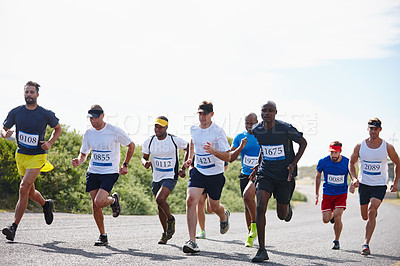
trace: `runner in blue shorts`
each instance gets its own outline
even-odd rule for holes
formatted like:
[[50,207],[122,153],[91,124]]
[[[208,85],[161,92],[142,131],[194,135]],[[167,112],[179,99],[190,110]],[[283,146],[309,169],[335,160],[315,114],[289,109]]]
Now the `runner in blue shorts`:
[[[82,164],[86,159],[89,153],[91,153],[91,158],[87,172],[86,185],[86,192],[89,192],[92,200],[93,216],[97,225],[100,235],[97,241],[95,241],[95,246],[107,246],[108,240],[104,225],[104,218],[102,208],[107,206],[111,206],[114,217],[118,217],[121,211],[119,194],[115,192],[111,197],[109,195],[120,174],[125,175],[128,171],[129,162],[134,152],[135,145],[123,130],[104,121],[104,113],[102,107],[98,105],[92,105],[88,113],[92,127],[86,131],[83,137],[79,157],[72,159],[72,165],[76,167]],[[120,161],[120,144],[128,147],[124,162],[120,168]]]
[[225,234],[229,228],[229,213],[220,202],[221,193],[225,183],[224,170],[224,161],[229,162],[231,156],[230,149],[224,130],[212,122],[213,110],[213,106],[211,102],[203,101],[199,106],[198,111],[200,124],[191,127],[191,140],[189,148],[189,158],[184,165],[188,169],[195,153],[195,159],[194,168],[190,170],[190,177],[187,192],[187,213],[186,211],[189,235],[189,239],[182,248],[185,253],[195,253],[200,251],[195,238],[196,231],[197,215],[196,208],[201,196],[205,190],[208,195],[210,204],[212,211],[218,215],[220,219],[220,233]]
[[[256,185],[257,206],[256,213],[256,220],[259,245],[259,249],[256,255],[252,260],[254,262],[261,262],[269,259],[265,246],[265,231],[266,221],[265,214],[269,199],[273,194],[277,202],[277,214],[279,219],[289,222],[292,216],[292,210],[290,206],[290,202],[295,186],[295,177],[297,174],[297,164],[305,150],[307,143],[302,134],[295,129],[292,125],[275,119],[277,113],[276,104],[270,101],[261,108],[261,117],[263,121],[253,126],[252,131],[262,149],[259,158],[259,163],[255,166],[253,171],[250,176],[251,181],[257,174]],[[299,148],[297,154],[294,153],[293,146],[293,141],[299,144]]]
[[[53,112],[42,107],[37,104],[37,99],[39,96],[39,84],[35,82],[29,81],[24,87],[24,95],[26,104],[17,107],[11,110],[3,124],[3,128],[0,135],[4,138],[10,138],[14,132],[11,128],[15,125],[16,129],[16,137],[18,145],[16,156],[17,167],[21,177],[21,182],[19,190],[19,199],[16,205],[15,211],[14,222],[10,226],[3,228],[2,233],[6,235],[6,239],[12,241],[14,240],[17,228],[28,205],[28,198],[40,204],[43,208],[46,223],[50,225],[53,220],[53,202],[51,199],[45,200],[39,191],[36,190],[34,183],[40,171],[48,171],[54,168],[47,160],[47,152],[51,147],[60,135],[62,130],[57,118]],[[47,124],[54,129],[52,135],[48,141],[44,140]]]

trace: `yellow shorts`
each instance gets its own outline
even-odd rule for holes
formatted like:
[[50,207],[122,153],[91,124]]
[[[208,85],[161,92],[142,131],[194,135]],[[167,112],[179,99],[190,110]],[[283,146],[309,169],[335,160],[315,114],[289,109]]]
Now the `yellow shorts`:
[[18,171],[21,176],[25,176],[26,169],[36,169],[41,168],[40,172],[48,172],[55,168],[54,167],[48,160],[47,162],[47,154],[31,155],[27,155],[19,153],[16,152],[15,158],[16,160]]

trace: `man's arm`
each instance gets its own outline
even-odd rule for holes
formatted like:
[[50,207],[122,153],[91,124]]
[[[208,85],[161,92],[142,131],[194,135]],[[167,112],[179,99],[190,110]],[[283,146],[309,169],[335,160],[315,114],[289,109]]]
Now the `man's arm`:
[[321,174],[317,169],[315,179],[315,190],[316,200],[315,205],[317,205],[319,200],[319,194],[321,179]]
[[192,162],[194,155],[194,146],[193,139],[191,139],[189,146],[189,154],[187,159],[184,163],[185,168],[189,168]]
[[253,170],[249,177],[249,178],[251,181],[254,180],[255,177],[258,170],[258,168],[262,160],[262,153],[261,150],[258,158],[258,163],[251,169]]
[[203,148],[205,151],[215,156],[219,159],[226,162],[229,162],[231,157],[230,151],[219,151],[213,148],[211,144],[208,141],[207,144],[204,145]]
[[11,137],[14,132],[15,131],[8,129],[10,128],[6,128],[4,125],[3,128],[1,131],[1,135],[3,138],[7,138]]
[[245,146],[247,143],[247,137],[246,137],[242,139],[239,147],[237,148],[233,146],[231,148],[231,153],[230,151],[231,158],[229,162],[231,163],[236,160],[241,151]]
[[362,144],[357,144],[354,149],[349,161],[349,170],[350,176],[352,180],[351,188],[350,192],[355,191],[352,189],[359,186],[359,181],[357,177],[356,167],[355,166],[357,162],[359,157],[359,153],[361,145]]
[[54,130],[50,138],[48,141],[40,141],[42,149],[45,150],[49,150],[54,143],[58,138],[61,135],[62,129],[59,123],[53,128]]
[[143,153],[141,160],[141,164],[147,169],[151,166],[151,161],[149,161],[149,154],[147,154]]
[[86,158],[87,158],[88,154],[80,153],[77,158],[72,159],[72,163],[73,167],[77,167],[78,166],[85,162]]
[[400,160],[398,155],[393,145],[389,144],[387,144],[387,149],[388,155],[391,160],[394,164],[394,172],[395,176],[394,179],[393,184],[391,187],[391,192],[396,192],[398,189],[398,184],[400,176]]
[[[178,172],[178,175],[182,177],[183,179],[186,175],[185,171],[187,167],[186,168],[185,163],[183,163],[181,168]],[[188,160],[189,154],[189,145],[188,143],[185,149],[184,148],[185,153],[184,156],[184,160],[182,161],[186,162]]]
[[293,172],[298,162],[301,158],[307,146],[307,142],[303,136],[302,138],[298,144],[299,144],[299,148],[297,153],[293,161],[288,167],[289,172],[287,181],[290,181],[292,177]]
[[130,160],[134,153],[135,146],[134,142],[132,142],[127,146],[128,148],[123,165],[120,168],[120,169],[119,173],[123,175],[127,174],[128,170],[127,166],[124,165],[127,164],[128,164]]

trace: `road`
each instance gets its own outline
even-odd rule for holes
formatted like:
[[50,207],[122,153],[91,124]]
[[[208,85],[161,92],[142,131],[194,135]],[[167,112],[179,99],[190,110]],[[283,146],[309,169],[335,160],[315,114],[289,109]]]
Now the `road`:
[[[166,246],[157,244],[161,234],[161,227],[156,216],[122,216],[115,218],[108,216],[105,221],[109,239],[109,247],[96,247],[92,245],[98,236],[97,228],[91,215],[56,213],[54,223],[49,226],[45,224],[42,213],[26,213],[18,229],[15,242],[0,240],[0,265],[117,265],[121,264],[138,265],[156,264],[161,265],[255,265],[250,261],[257,251],[258,243],[251,248],[243,247],[246,236],[244,213],[232,213],[230,229],[226,235],[220,235],[217,215],[206,215],[207,239],[197,241],[202,252],[194,255],[182,253],[182,247],[187,238],[186,215],[176,215],[176,233]],[[297,189],[310,197],[309,202],[296,205],[292,221],[288,223],[278,220],[275,210],[267,211],[267,249],[270,259],[267,263],[274,265],[330,265],[334,264],[351,265],[400,265],[400,206],[384,202],[379,209],[376,228],[370,246],[372,255],[366,257],[359,254],[363,243],[365,222],[360,217],[357,195],[349,195],[348,207],[343,216],[344,227],[341,238],[341,250],[332,250],[333,231],[332,224],[323,224],[321,220],[320,207],[313,204],[312,186],[299,185]],[[12,221],[13,213],[3,211],[0,215],[0,226],[3,227]]]

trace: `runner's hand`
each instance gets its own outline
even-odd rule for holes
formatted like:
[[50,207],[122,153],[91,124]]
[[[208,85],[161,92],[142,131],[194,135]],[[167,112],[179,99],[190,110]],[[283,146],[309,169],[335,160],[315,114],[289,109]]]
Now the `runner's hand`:
[[145,168],[148,169],[149,169],[149,168],[151,165],[151,161],[146,161],[146,163],[144,165]]
[[189,168],[192,162],[191,158],[190,160],[189,158],[185,163],[184,161],[184,166],[185,168]]
[[253,170],[251,174],[249,176],[249,180],[252,181],[255,179],[256,175],[256,174],[258,170],[259,165],[257,164],[252,168],[250,169]]
[[240,144],[240,148],[243,149],[247,143],[247,137],[246,137],[242,139]]
[[178,175],[183,178],[185,178],[186,174],[185,169],[184,170],[183,168],[179,170]]
[[6,138],[10,138],[14,132],[15,131],[8,129],[10,130],[4,131],[6,132],[5,137]]
[[127,167],[123,165],[123,166],[120,167],[119,174],[124,175],[125,175],[129,172],[128,171]]
[[292,178],[293,172],[295,168],[295,165],[291,164],[289,164],[289,166],[287,168],[289,172],[288,175],[287,181],[290,182]]
[[209,142],[205,142],[207,143],[203,146],[203,149],[207,152],[211,154],[215,154],[214,153],[215,150]]
[[319,200],[319,194],[316,194],[316,198],[315,196],[316,200],[315,205],[317,205]]
[[392,184],[391,186],[391,190],[389,191],[394,192],[398,191],[398,184]]
[[73,167],[76,167],[80,165],[80,162],[78,158],[74,158],[73,160],[72,158],[72,163]]
[[49,142],[44,141],[40,141],[41,144],[42,142],[41,147],[42,149],[47,151],[48,150],[50,149],[51,145]]

